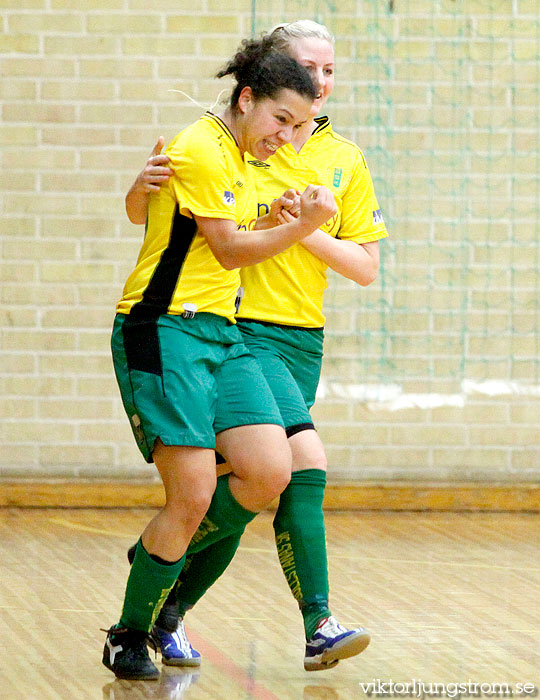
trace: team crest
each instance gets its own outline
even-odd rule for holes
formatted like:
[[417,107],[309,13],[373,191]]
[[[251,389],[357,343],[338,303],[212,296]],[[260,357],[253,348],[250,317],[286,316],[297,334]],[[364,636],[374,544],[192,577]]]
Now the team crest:
[[235,198],[233,192],[229,191],[225,191],[224,193],[223,202],[225,204],[231,206],[235,204]]
[[382,213],[380,209],[377,210],[372,212],[373,218],[373,224],[377,224],[384,223],[384,221]]
[[338,187],[340,186],[343,172],[343,168],[335,168],[334,171],[333,181],[333,185],[334,187]]

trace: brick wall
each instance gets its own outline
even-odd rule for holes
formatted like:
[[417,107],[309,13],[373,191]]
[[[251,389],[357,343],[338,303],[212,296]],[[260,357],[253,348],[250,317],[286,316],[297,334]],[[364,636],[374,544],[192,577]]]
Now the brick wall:
[[392,239],[384,244],[381,278],[366,291],[333,276],[328,296],[328,327],[323,382],[314,415],[328,450],[333,479],[535,481],[540,477],[538,330],[538,170],[539,4],[536,0],[396,1],[391,13],[386,3],[369,1],[278,8],[273,3],[221,0],[149,3],[138,0],[1,0],[1,261],[0,474],[4,476],[153,476],[135,449],[114,381],[108,346],[115,302],[139,249],[143,228],[130,225],[124,214],[123,195],[160,133],[168,139],[199,115],[201,110],[175,89],[183,91],[208,108],[223,86],[210,77],[251,30],[304,14],[326,22],[337,35],[338,81],[330,112],[336,129],[360,144],[366,152]]

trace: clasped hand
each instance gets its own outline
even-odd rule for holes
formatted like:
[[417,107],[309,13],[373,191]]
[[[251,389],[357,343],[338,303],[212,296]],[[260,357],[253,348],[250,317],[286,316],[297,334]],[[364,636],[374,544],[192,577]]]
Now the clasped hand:
[[327,188],[323,186],[308,185],[302,194],[297,190],[289,189],[271,203],[269,214],[271,219],[276,225],[290,223],[299,217],[314,228],[318,228],[335,215],[337,209],[333,193]]

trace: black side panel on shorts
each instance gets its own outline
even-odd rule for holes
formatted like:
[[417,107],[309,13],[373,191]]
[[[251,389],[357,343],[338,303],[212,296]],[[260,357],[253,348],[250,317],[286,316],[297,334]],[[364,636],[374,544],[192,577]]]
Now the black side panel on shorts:
[[195,220],[184,216],[180,213],[177,205],[174,213],[168,245],[165,249],[142,296],[142,300],[133,306],[123,325],[124,345],[129,368],[162,376],[162,367],[157,328],[157,321],[160,315],[167,313],[175,291],[181,271],[197,229]]
[[286,431],[287,439],[298,433],[307,430],[315,430],[314,423],[302,423],[292,426],[286,427]]
[[132,319],[128,315],[122,327],[123,340],[126,357],[129,370],[137,370],[162,376],[162,369],[161,356],[157,328],[157,324],[155,320],[142,320]]

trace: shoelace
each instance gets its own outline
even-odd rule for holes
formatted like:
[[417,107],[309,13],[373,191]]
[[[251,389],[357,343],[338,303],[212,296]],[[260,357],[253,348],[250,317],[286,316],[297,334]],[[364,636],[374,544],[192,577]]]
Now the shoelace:
[[318,631],[324,634],[331,633],[335,635],[340,634],[346,631],[346,628],[342,627],[333,616],[327,618],[322,620],[318,627]]
[[191,652],[191,646],[186,633],[184,625],[183,620],[180,620],[177,628],[176,633],[180,639],[182,651],[185,653]]

